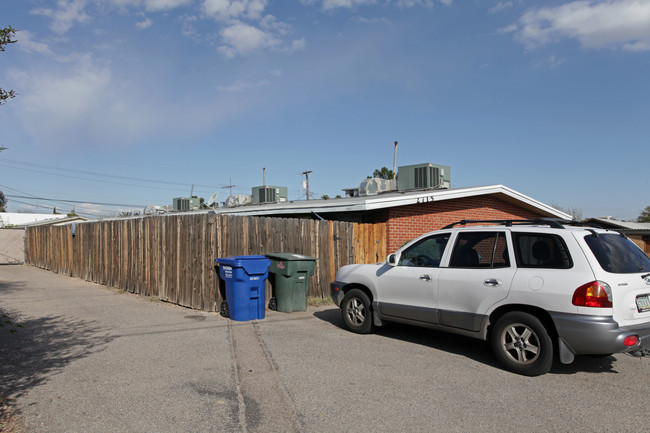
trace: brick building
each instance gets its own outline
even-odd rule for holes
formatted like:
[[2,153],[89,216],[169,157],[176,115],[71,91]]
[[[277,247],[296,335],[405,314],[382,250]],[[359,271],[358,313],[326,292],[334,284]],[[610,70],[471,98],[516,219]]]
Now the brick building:
[[274,203],[263,203],[230,208],[220,208],[215,211],[224,214],[297,218],[319,218],[329,220],[365,223],[386,223],[387,237],[387,252],[393,252],[406,242],[424,233],[441,228],[450,223],[464,219],[531,219],[541,217],[571,219],[571,216],[502,185],[449,189],[437,189],[410,191],[394,191],[359,197],[352,197],[324,200],[310,200]]

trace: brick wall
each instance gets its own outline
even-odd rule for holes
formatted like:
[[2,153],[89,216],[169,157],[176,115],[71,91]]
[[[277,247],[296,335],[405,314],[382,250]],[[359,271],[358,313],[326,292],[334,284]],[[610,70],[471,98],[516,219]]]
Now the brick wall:
[[479,220],[492,219],[531,219],[541,216],[534,213],[495,198],[484,196],[418,204],[389,209],[387,224],[387,253],[392,253],[406,242],[430,231],[437,230],[451,223],[464,219],[475,219]]

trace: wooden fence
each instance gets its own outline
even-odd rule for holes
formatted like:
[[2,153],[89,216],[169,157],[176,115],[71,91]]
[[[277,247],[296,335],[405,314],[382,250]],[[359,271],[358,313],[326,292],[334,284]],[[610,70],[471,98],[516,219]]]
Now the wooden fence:
[[221,301],[218,278],[214,268],[215,258],[282,252],[302,254],[317,258],[315,273],[310,282],[310,297],[329,297],[329,283],[340,266],[352,263],[371,263],[384,260],[386,255],[386,224],[362,224],[342,222],[215,215],[211,214],[185,214],[80,223],[75,225],[29,227],[26,232],[26,259],[28,264],[138,294],[157,297],[161,300],[200,310],[216,311]]

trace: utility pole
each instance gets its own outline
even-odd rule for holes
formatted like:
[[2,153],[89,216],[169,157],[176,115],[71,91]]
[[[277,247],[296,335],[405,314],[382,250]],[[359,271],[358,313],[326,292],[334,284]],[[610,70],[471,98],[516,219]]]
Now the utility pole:
[[396,175],[397,169],[396,165],[397,151],[398,141],[394,141],[394,154],[393,173],[393,180],[396,179]]
[[232,188],[236,186],[232,184],[232,178],[230,177],[229,181],[229,185],[224,186],[221,188],[228,189],[229,187],[230,192],[230,196],[232,196]]
[[313,172],[311,171],[305,171],[300,174],[307,176],[306,177],[306,199],[309,200],[310,198],[309,187],[309,183],[308,174]]

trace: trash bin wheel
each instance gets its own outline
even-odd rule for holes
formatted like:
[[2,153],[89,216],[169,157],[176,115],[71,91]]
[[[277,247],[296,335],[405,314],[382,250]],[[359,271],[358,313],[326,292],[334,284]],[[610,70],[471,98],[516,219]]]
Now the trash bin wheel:
[[220,309],[220,313],[222,317],[228,318],[230,317],[229,308],[227,302],[228,301],[222,301]]
[[269,310],[277,311],[277,301],[275,297],[271,297],[268,305]]

